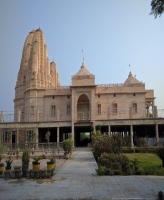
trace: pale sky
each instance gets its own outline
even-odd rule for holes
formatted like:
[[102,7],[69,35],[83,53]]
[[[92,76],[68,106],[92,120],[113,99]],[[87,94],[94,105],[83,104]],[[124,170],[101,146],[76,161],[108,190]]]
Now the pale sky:
[[151,9],[150,4],[151,0],[27,0],[0,0],[0,95],[0,111],[10,112],[14,112],[14,105],[13,101],[15,93],[15,88],[18,72],[20,65],[23,47],[26,38],[29,32],[33,29],[41,28],[44,34],[47,47],[49,60],[56,62],[59,75],[60,82],[62,86],[71,85],[71,76],[75,74],[79,70],[83,60],[82,49],[84,50],[84,61],[87,68],[91,73],[95,75],[95,80],[96,84],[124,83],[128,76],[130,69],[129,64],[130,62],[132,72],[138,80],[144,82],[147,89],[154,89],[154,93],[156,98],[155,103],[159,109],[164,109],[164,15],[155,19],[150,13]]

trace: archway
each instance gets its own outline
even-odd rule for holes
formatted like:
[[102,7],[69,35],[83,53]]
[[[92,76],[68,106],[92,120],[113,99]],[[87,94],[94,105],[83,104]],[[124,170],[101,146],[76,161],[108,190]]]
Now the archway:
[[89,120],[90,118],[90,109],[89,98],[84,94],[82,94],[79,98],[77,104],[77,120]]

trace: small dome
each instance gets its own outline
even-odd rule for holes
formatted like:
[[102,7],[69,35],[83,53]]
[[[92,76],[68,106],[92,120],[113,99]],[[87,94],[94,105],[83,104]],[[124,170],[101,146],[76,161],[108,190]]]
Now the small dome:
[[128,76],[128,77],[124,83],[124,85],[134,84],[143,83],[139,81],[133,76],[133,74],[131,72],[131,70]]
[[87,70],[85,65],[84,64],[83,62],[81,68],[77,73],[76,76],[90,75],[92,74]]

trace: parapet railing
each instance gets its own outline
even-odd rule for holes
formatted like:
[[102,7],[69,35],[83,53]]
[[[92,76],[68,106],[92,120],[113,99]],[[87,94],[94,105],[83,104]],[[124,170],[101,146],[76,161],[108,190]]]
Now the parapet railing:
[[[164,118],[164,109],[159,109],[157,110],[157,114],[156,116],[152,116],[154,115],[146,110],[147,109],[131,111],[131,114],[129,110],[114,110],[114,112],[111,108],[109,112],[109,110],[101,110],[101,112],[97,112],[97,110],[94,115],[96,120],[100,120],[121,119],[139,119],[158,118]],[[57,112],[53,115],[50,113],[39,113],[38,117],[34,114],[21,115],[20,118],[20,122],[46,122],[50,121],[59,122],[57,121],[63,122],[67,122],[71,121],[71,113],[61,112],[58,115]],[[14,114],[5,114],[4,112],[3,118],[0,114],[0,123],[19,122],[17,119],[16,114],[14,117]],[[82,112],[77,112],[75,113],[76,119],[74,120],[90,120],[90,112],[86,113],[86,111]]]
[[63,150],[63,143],[61,142],[56,142],[36,143],[31,142],[23,143],[3,143],[5,142],[1,143],[4,144],[7,148],[7,152],[9,152],[14,151],[12,152],[19,150],[19,151],[23,151],[25,148],[29,148],[30,151],[35,151],[39,152],[46,151],[54,151]]

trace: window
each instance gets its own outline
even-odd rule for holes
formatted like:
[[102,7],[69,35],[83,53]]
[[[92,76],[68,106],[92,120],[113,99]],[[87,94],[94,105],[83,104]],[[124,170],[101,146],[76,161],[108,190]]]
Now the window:
[[98,98],[100,98],[100,94],[98,94]]
[[67,115],[70,115],[70,105],[67,105]]
[[117,103],[113,103],[113,113],[116,114],[117,114]]
[[98,114],[101,114],[101,104],[98,104]]
[[27,130],[26,133],[26,141],[30,142],[33,141],[33,130]]
[[133,113],[137,113],[137,103],[133,103]]
[[51,106],[51,115],[54,116],[55,114],[56,106],[52,105],[54,106]]
[[10,134],[10,130],[5,130],[3,133],[3,142],[5,142],[5,143],[9,142],[9,141],[11,138]]

